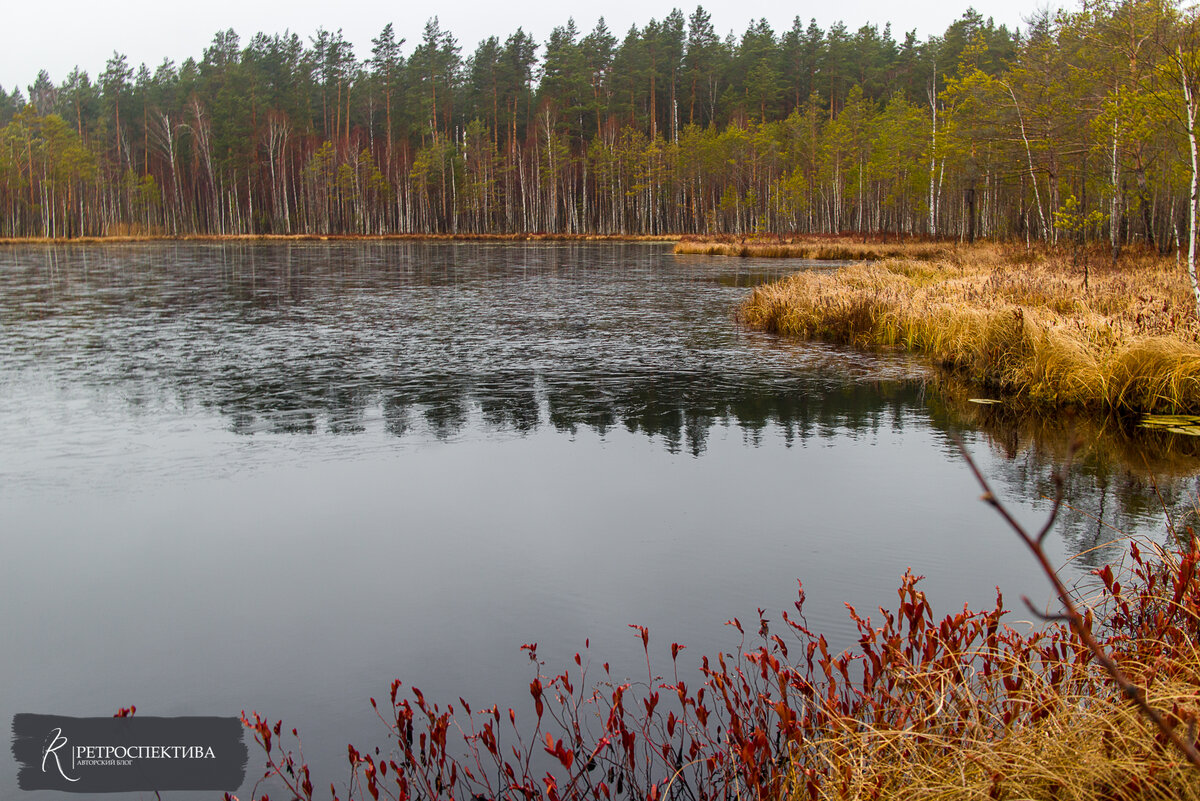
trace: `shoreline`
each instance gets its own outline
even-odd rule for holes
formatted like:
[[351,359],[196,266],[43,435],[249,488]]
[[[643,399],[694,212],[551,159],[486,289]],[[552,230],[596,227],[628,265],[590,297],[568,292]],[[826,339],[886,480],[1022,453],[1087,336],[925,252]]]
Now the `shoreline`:
[[952,239],[931,239],[918,237],[847,234],[814,234],[792,235],[765,234],[743,235],[722,234],[702,235],[681,233],[661,234],[623,234],[525,232],[521,233],[423,233],[339,234],[302,233],[286,234],[165,234],[146,233],[51,237],[0,237],[0,245],[45,244],[92,244],[162,242],[341,242],[349,241],[382,242],[392,241],[435,242],[585,242],[673,243],[676,255],[716,255],[736,257],[791,258],[826,260],[947,257],[961,247],[970,248]]

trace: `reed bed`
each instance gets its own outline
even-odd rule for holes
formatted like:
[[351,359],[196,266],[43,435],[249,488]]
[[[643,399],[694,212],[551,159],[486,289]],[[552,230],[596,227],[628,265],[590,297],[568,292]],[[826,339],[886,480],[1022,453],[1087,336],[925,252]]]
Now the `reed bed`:
[[816,260],[873,261],[898,258],[921,259],[945,258],[954,252],[956,246],[952,243],[934,241],[885,239],[874,237],[854,239],[842,236],[810,236],[793,238],[775,237],[743,237],[722,236],[718,237],[684,237],[675,245],[674,254],[709,255],[766,258],[794,258]]
[[875,263],[850,265],[833,272],[804,271],[756,289],[737,314],[744,324],[780,334],[820,339],[867,348],[899,347],[928,355],[936,364],[952,369],[983,388],[1038,406],[1080,406],[1132,413],[1200,411],[1200,328],[1186,275],[1174,262],[1146,253],[1128,257],[1115,266],[1092,267],[1086,275],[1066,254],[1028,254],[1020,248],[991,245],[959,250],[940,258],[889,258]]

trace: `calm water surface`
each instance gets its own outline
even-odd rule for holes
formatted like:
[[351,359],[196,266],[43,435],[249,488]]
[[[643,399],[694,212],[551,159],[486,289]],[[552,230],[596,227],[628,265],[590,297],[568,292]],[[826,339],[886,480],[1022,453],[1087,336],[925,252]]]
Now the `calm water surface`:
[[[999,584],[1014,609],[1022,593],[1044,602],[1048,593],[1014,538],[984,504],[951,439],[960,433],[1021,520],[1040,521],[1064,440],[942,396],[917,360],[777,339],[738,328],[731,311],[756,282],[813,264],[673,256],[665,246],[436,244],[158,245],[0,249],[0,644],[0,720],[19,712],[103,716],[131,703],[148,715],[235,715],[251,708],[300,727],[321,783],[344,780],[345,743],[381,743],[384,731],[367,704],[396,677],[438,700],[525,707],[530,666],[518,646],[533,641],[554,668],[590,640],[593,656],[624,675],[638,672],[640,646],[626,624],[648,624],[656,660],[677,640],[693,660],[738,645],[725,620],[790,608],[803,581],[809,622],[842,647],[853,642],[843,601],[865,610],[893,604],[899,576],[911,566],[942,611],[991,602]],[[1053,540],[1053,556],[1077,579],[1120,552],[1104,547],[1115,527],[1161,538],[1162,512],[1144,473],[1130,467],[1139,445],[1088,446],[1067,477],[1071,510]],[[1160,463],[1163,500],[1179,514],[1196,495],[1195,459],[1185,450]],[[15,793],[15,765],[7,754],[0,764],[0,797]]]

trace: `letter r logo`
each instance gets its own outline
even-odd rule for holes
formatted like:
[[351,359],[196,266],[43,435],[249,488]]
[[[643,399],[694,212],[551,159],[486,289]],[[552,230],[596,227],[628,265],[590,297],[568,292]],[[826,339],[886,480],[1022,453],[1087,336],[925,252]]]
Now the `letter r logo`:
[[66,775],[60,760],[59,749],[68,743],[68,739],[62,735],[61,728],[56,728],[51,731],[51,743],[43,750],[42,766],[42,773],[46,772],[46,762],[49,757],[53,756],[59,773],[66,780],[70,782],[75,782],[80,780],[77,778],[72,778]]

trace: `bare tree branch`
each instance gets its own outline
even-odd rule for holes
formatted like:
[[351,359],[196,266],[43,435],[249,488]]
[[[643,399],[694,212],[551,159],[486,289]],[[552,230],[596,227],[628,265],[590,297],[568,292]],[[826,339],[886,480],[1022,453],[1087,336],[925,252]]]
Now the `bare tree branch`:
[[1045,615],[1036,611],[1026,598],[1026,603],[1035,614],[1047,620],[1066,620],[1072,631],[1110,675],[1119,688],[1187,759],[1195,768],[1200,769],[1200,754],[1191,741],[1184,740],[1166,720],[1146,700],[1144,691],[1130,680],[1095,638],[1069,592],[1058,576],[1042,546],[1046,534],[1052,525],[1061,505],[1062,495],[1062,476],[1056,473],[1054,478],[1058,487],[1054,506],[1046,524],[1036,538],[1017,522],[997,498],[961,440],[956,438],[956,442],[966,462],[984,491],[983,500],[993,507],[1031,551],[1057,594],[1065,612],[1055,615]]

